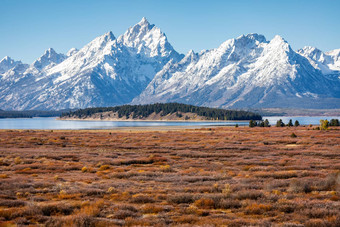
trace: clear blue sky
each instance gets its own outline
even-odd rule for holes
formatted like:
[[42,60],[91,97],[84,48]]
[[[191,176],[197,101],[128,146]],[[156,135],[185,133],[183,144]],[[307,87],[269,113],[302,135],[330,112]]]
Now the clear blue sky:
[[235,0],[231,1],[223,0],[110,0],[0,0],[0,59],[7,55],[17,60],[21,60],[27,63],[31,63],[42,54],[47,48],[52,47],[58,52],[66,53],[72,47],[80,48],[96,37],[110,30],[117,37],[126,31],[126,29],[140,21],[143,16],[162,30],[167,36],[170,42],[178,52],[185,53],[191,49],[197,52],[203,49],[209,49],[217,47],[225,40],[249,33],[257,33],[265,35],[267,39],[272,39],[276,34],[280,35],[290,43],[293,49],[297,49],[307,45],[315,46],[324,51],[340,48],[340,0]]

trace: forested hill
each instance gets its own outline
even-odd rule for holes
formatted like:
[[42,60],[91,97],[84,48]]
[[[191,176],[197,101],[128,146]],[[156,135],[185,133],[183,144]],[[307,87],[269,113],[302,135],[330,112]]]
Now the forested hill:
[[195,106],[191,105],[176,103],[155,103],[157,104],[137,105],[125,105],[113,107],[102,107],[81,109],[79,110],[67,113],[63,113],[61,116],[62,119],[67,119],[71,118],[76,119],[108,119],[153,120],[252,120],[260,120],[262,119],[261,115],[252,112],[244,111],[230,110]]
[[52,111],[48,111],[32,110],[14,111],[12,111],[0,110],[0,118],[24,118],[43,117],[56,117],[63,113],[67,111],[68,110]]

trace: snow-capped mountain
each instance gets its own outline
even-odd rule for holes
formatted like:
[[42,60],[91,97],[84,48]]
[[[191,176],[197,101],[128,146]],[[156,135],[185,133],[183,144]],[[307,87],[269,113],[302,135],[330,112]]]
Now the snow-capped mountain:
[[307,46],[297,51],[298,53],[307,58],[312,65],[316,68],[322,71],[323,74],[334,74],[334,70],[335,72],[336,73],[340,73],[340,49],[338,49],[331,51],[323,53],[322,51],[314,47]]
[[[311,64],[311,60],[293,51],[287,42],[281,36],[276,36],[268,42],[263,35],[254,34],[248,35],[228,40],[217,48],[197,54],[191,51],[179,62],[169,62],[154,78],[147,87],[132,103],[179,102],[206,106],[230,108],[259,107],[286,107],[309,108],[340,108],[340,82],[339,78],[327,76],[327,74],[339,74],[334,70],[336,66],[335,62],[330,60],[324,63],[330,71],[323,71],[315,64]],[[316,58],[315,63],[321,63],[321,58]]]
[[46,50],[44,54],[39,58],[35,61],[33,62],[32,66],[37,69],[40,70],[46,70],[47,68],[51,68],[56,65],[60,63],[66,59],[66,56],[63,54],[57,54],[53,48],[48,48],[50,49]]
[[327,108],[340,108],[340,49],[325,53],[313,47],[306,47],[295,52],[285,40],[278,35],[268,41],[263,35],[255,34],[244,35],[224,42],[217,48],[199,52],[189,51],[185,56],[177,53],[168,41],[166,35],[158,28],[143,18],[140,22],[130,28],[122,35],[117,38],[110,32],[98,37],[78,50],[74,48],[70,49],[66,55],[58,53],[51,48],[30,65],[24,64],[6,57],[0,61],[0,109],[57,109],[111,106],[131,103],[138,104],[161,102],[178,102],[205,106],[229,108],[270,107]]
[[[110,32],[98,37],[82,48],[79,51],[71,49],[66,56],[56,53],[50,48],[45,54],[32,64],[28,70],[22,74],[17,84],[13,84],[12,89],[4,89],[9,92],[0,91],[0,107],[7,109],[54,109],[77,108],[100,106],[110,106],[129,103],[135,97],[141,93],[153,78],[156,73],[170,60],[179,61],[183,56],[177,53],[168,41],[165,35],[156,26],[151,25],[144,17],[139,23],[128,29],[128,31],[117,39],[114,35]],[[19,86],[24,86],[24,89],[17,89]]]
[[6,72],[19,64],[21,64],[21,61],[16,61],[12,59],[8,56],[4,57],[0,62],[0,74],[2,74]]
[[67,53],[66,56],[69,57],[77,53],[79,50],[75,48],[71,48]]

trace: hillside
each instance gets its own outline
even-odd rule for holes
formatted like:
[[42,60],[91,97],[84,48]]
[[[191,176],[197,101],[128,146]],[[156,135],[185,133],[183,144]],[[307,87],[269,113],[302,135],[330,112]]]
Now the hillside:
[[65,112],[66,112],[66,110],[54,111],[40,111],[36,110],[18,111],[8,111],[0,110],[0,118],[24,118],[43,117],[56,117]]
[[340,108],[340,71],[336,53],[324,53],[330,60],[318,65],[312,62],[320,62],[319,58],[314,58],[306,51],[294,51],[285,39],[277,35],[271,40],[267,40],[264,36],[257,34],[250,34],[223,42],[218,48],[195,53],[191,51],[179,62],[169,62],[154,78],[140,95],[133,100],[132,104],[141,104],[161,102],[178,102],[201,106],[206,106],[226,108],[289,108],[322,109]]
[[263,119],[260,115],[252,112],[220,109],[215,108],[201,107],[190,105],[175,103],[155,103],[157,104],[139,105],[127,105],[112,107],[90,108],[82,109],[72,112],[62,114],[60,118],[64,120],[70,119],[93,120],[199,120],[251,120],[249,119],[258,120]]
[[143,18],[140,22],[131,27],[123,34],[117,37],[110,31],[96,38],[78,50],[73,48],[66,54],[58,53],[52,48],[47,49],[44,54],[30,65],[6,56],[0,62],[0,109],[11,110],[49,110],[72,109],[106,106],[149,104],[156,103],[182,103],[199,106],[240,109],[261,108],[340,109],[340,49],[324,52],[314,47],[307,47],[294,51],[284,38],[277,36],[268,41],[263,35],[254,33],[227,40],[217,47],[209,50],[203,50],[198,53],[190,50],[185,56],[177,52],[160,29]]

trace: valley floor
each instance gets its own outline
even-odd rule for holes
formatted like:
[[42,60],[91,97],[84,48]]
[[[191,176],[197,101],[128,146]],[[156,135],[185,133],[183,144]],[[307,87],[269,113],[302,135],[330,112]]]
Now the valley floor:
[[[281,128],[215,127],[167,130],[165,127],[160,130],[135,129],[123,130],[53,131],[31,130],[0,130],[0,226],[6,226],[10,224],[24,225],[69,226],[107,226],[140,225],[163,226],[167,225],[244,226],[340,226],[340,127],[325,131],[321,131],[306,127]],[[291,137],[293,132],[297,137]]]

